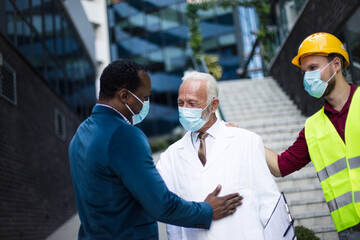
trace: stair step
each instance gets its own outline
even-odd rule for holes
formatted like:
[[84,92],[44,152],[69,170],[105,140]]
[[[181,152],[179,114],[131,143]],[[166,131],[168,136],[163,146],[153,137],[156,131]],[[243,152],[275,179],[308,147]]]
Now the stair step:
[[301,131],[304,126],[304,123],[302,122],[298,123],[290,124],[289,123],[285,126],[277,125],[279,126],[267,126],[266,128],[260,127],[254,127],[250,130],[255,132],[261,136],[261,135],[279,133],[290,133],[288,134],[295,136],[293,137],[297,137],[299,132]]
[[323,201],[315,203],[309,204],[311,203],[302,202],[305,204],[301,205],[290,205],[289,203],[290,209],[290,211],[292,215],[295,215],[306,212],[325,211],[323,212],[327,211],[329,216],[330,216],[329,209],[328,211],[328,206],[325,201],[326,200],[321,200]]
[[317,212],[302,214],[296,214],[292,216],[295,218],[295,225],[301,225],[310,229],[311,229],[315,226],[319,227],[323,227],[334,226],[332,219],[328,211],[320,211],[322,212]]
[[258,112],[250,113],[250,114],[247,112],[234,112],[236,111],[227,114],[226,117],[231,118],[236,118],[239,122],[252,120],[255,119],[259,119],[280,117],[288,117],[286,116],[295,117],[301,117],[301,113],[295,109],[285,109],[275,112]]
[[320,238],[320,239],[327,240],[338,240],[338,234],[336,230],[333,226],[326,226],[322,227],[312,227],[311,230],[313,230],[316,236]]
[[312,177],[314,178],[300,178],[295,180],[281,181],[277,181],[277,186],[278,184],[279,189],[289,189],[294,188],[298,189],[303,187],[304,186],[317,186],[321,187],[319,182],[316,177]]

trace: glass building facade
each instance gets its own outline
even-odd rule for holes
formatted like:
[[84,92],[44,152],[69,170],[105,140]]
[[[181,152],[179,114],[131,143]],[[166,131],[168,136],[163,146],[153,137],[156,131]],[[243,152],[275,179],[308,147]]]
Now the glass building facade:
[[56,93],[77,113],[83,118],[89,115],[91,109],[96,102],[95,89],[95,72],[94,67],[71,21],[67,15],[61,1],[45,0],[19,0],[15,1],[3,0],[0,3],[0,32],[12,44],[43,78]]
[[[124,1],[108,1],[108,12],[110,35],[111,60],[126,58],[131,59],[147,67],[150,73],[153,91],[151,98],[151,107],[148,117],[139,125],[148,136],[166,134],[178,125],[177,99],[178,91],[184,71],[191,69],[196,69],[189,44],[189,35],[186,12],[188,2],[184,0],[126,0]],[[236,71],[246,59],[246,54],[251,51],[251,42],[255,41],[250,32],[256,28],[256,14],[250,9],[224,9],[219,7],[204,11],[198,11],[201,32],[203,39],[203,48],[205,53],[219,56],[219,63],[223,69],[223,74],[221,80],[234,79],[238,78]],[[236,21],[240,21],[244,18],[247,19],[250,15],[252,26],[241,27]],[[256,63],[250,63],[250,67],[261,68],[261,63],[258,58]],[[252,73],[254,77],[263,76]],[[246,31],[247,35],[242,35]]]

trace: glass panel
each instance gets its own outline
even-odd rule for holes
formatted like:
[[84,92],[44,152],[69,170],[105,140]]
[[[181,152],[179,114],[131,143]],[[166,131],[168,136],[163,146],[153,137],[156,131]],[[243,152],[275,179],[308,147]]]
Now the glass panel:
[[162,35],[161,32],[154,32],[156,33],[152,33],[148,35],[148,41],[152,44],[158,47],[162,46],[163,33]]
[[179,22],[186,25],[187,23],[187,15],[186,17],[187,11],[187,3],[181,3],[178,8],[179,10]]
[[200,21],[214,18],[215,16],[215,10],[213,9],[211,9],[206,11],[202,10],[199,10],[198,12],[198,16],[200,19]]
[[217,48],[217,39],[215,38],[207,38],[209,39],[204,39],[203,42],[203,47],[205,51],[209,51],[216,50]]
[[165,71],[164,60],[163,52],[164,51],[160,50],[158,51],[157,51],[150,53],[148,58],[149,60],[149,67],[152,72]]
[[7,1],[6,2],[6,7],[5,5],[6,11],[5,9],[6,19],[6,33],[10,41],[14,41],[15,37],[15,25],[14,12],[14,8],[11,2]]
[[127,38],[131,36],[131,28],[129,22],[126,20],[122,20],[124,21],[120,21],[115,25],[114,32],[114,37],[115,37],[114,41],[120,41],[122,39]]
[[148,9],[149,9],[165,6],[169,4],[167,1],[163,0],[146,0],[144,1],[146,5],[143,5]]
[[42,34],[42,20],[43,22],[42,15],[42,9],[41,0],[32,0],[32,24],[35,28],[39,34]]
[[55,27],[54,20],[54,15],[52,11],[53,7],[52,1],[50,0],[45,0],[44,3],[44,7],[47,11],[44,14],[44,20],[45,18],[44,25],[44,32],[45,42],[47,49],[51,55],[54,55],[55,51],[54,31],[54,25]]
[[229,34],[225,35],[219,37],[219,42],[220,46],[222,46],[235,45],[236,43],[236,38],[234,33]]
[[18,28],[18,48],[20,51],[24,56],[24,57],[30,61],[31,61],[31,36],[30,27],[24,22],[22,22],[22,23],[19,30]]
[[352,80],[356,85],[360,84],[360,30],[359,26],[360,16],[360,7],[353,15],[346,24],[345,31],[347,39],[348,46],[346,46],[349,53],[350,53],[351,57],[350,61],[352,61],[350,67],[352,71],[350,72],[355,75],[353,77],[352,75]]
[[137,55],[139,56],[135,56],[133,59],[135,62],[144,66],[148,66],[149,62],[147,57],[143,55]]
[[129,18],[129,22],[132,28],[132,33],[134,36],[139,35],[145,32],[145,27],[144,14],[140,13],[142,14],[138,14]]
[[176,69],[185,67],[185,58],[184,51],[180,48],[173,47],[169,47],[165,49],[165,57],[166,55],[165,62],[166,66],[166,71],[172,71]]
[[16,3],[16,5],[20,12],[23,18],[24,17],[25,17],[27,22],[29,23],[31,22],[30,18],[31,16],[30,5],[29,0],[17,0]]
[[168,46],[169,45],[168,42],[169,41],[171,45],[174,42],[184,42],[188,40],[189,38],[188,31],[188,27],[184,25],[181,25],[181,26],[167,30],[165,33],[165,42]]
[[219,17],[219,15],[232,14],[232,8],[227,8],[225,9],[221,7],[216,7],[214,10]]
[[180,25],[180,24],[178,16],[178,11],[176,6],[172,6],[164,8],[160,11],[161,21],[161,28],[164,30],[175,27]]
[[154,12],[146,14],[146,30],[150,32],[152,32],[160,30],[160,17],[159,12]]
[[122,2],[112,5],[112,7],[114,10],[115,17],[123,18],[126,17],[134,15],[139,12],[137,9],[132,6],[127,2]]

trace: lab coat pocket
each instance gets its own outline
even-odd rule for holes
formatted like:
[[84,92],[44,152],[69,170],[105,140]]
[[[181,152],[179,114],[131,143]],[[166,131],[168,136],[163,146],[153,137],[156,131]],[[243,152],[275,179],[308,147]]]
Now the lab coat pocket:
[[237,158],[230,158],[230,157],[224,161],[226,164],[226,168],[224,168],[224,170],[223,175],[225,180],[224,182],[233,190],[238,190],[246,188],[250,185],[251,178],[251,174],[252,170],[248,168],[250,167],[249,166],[245,161],[241,161]]

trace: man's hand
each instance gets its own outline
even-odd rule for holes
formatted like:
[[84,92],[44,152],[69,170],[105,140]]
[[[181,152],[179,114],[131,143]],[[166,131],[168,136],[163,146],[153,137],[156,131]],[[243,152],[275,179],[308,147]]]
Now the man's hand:
[[232,214],[236,211],[236,208],[242,204],[242,202],[243,196],[240,196],[239,193],[234,193],[221,197],[217,197],[217,196],[221,190],[221,185],[218,185],[215,190],[206,197],[205,202],[208,202],[211,206],[213,210],[213,218],[214,220],[223,218]]

